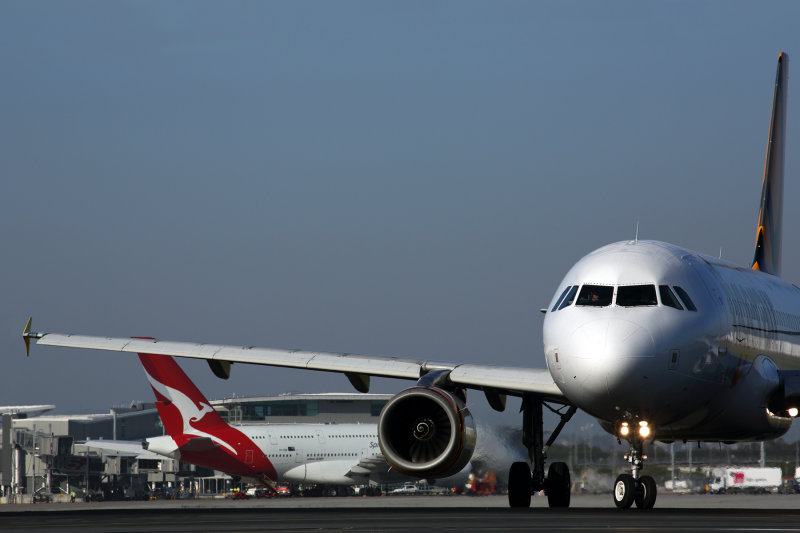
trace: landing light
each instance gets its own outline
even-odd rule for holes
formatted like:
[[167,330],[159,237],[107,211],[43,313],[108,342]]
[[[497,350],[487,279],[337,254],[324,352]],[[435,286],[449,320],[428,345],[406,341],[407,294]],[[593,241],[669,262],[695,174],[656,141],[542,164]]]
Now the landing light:
[[794,407],[792,407],[788,409],[788,415],[793,418],[798,416],[798,408]]
[[629,426],[627,422],[623,422],[620,428],[619,432],[621,436],[625,437],[629,435],[630,431],[630,430]]
[[650,435],[651,431],[648,425],[648,422],[644,421],[640,421],[639,424],[639,433],[642,438],[646,438]]

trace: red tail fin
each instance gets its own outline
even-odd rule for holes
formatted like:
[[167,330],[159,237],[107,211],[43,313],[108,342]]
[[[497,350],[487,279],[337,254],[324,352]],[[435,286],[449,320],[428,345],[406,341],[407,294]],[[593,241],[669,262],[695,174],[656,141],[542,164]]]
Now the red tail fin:
[[228,426],[171,356],[146,354],[138,354],[157,399],[157,407],[167,433],[174,437],[186,434],[196,435],[210,432],[220,426]]
[[171,356],[139,353],[139,356],[156,397],[156,405],[166,431],[175,442],[181,454],[181,460],[238,475],[275,480],[278,474],[269,459],[250,438],[238,429],[227,424],[214,409]]

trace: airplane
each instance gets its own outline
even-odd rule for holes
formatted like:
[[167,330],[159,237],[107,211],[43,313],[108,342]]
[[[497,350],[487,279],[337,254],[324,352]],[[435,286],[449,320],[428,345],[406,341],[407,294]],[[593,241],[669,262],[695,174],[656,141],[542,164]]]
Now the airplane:
[[[382,456],[377,441],[377,424],[269,424],[229,425],[218,413],[171,356],[138,354],[156,399],[156,406],[167,435],[146,438],[143,442],[101,440],[91,440],[84,442],[88,447],[120,453],[155,454],[249,479],[270,487],[279,482],[337,485],[368,485],[372,484],[410,481],[409,477],[392,470]],[[467,478],[467,471],[453,479],[444,480],[445,484]]]
[[[606,245],[581,258],[564,276],[544,314],[543,345],[546,369],[451,363],[401,358],[35,332],[27,324],[22,334],[28,349],[31,338],[44,345],[129,352],[142,352],[205,359],[218,377],[228,378],[233,363],[259,364],[344,373],[357,391],[368,392],[371,375],[414,380],[417,384],[396,394],[385,406],[378,421],[378,443],[388,463],[398,472],[421,477],[444,476],[460,468],[473,452],[476,432],[466,402],[466,389],[482,391],[491,407],[502,412],[508,395],[521,397],[523,440],[529,458],[509,466],[509,506],[529,507],[532,493],[544,490],[551,508],[570,505],[570,471],[564,462],[546,465],[547,451],[578,408],[598,419],[602,428],[628,443],[628,471],[616,477],[612,499],[618,508],[653,508],[658,494],[654,478],[641,474],[646,460],[645,447],[655,440],[711,442],[761,441],[783,436],[800,406],[800,289],[780,278],[788,56],[783,52],[778,57],[753,264],[741,266],[668,243],[635,239]],[[545,443],[542,412],[545,407],[559,415],[559,421]]]
[[0,406],[0,414],[6,414],[11,415],[14,417],[29,417],[38,416],[48,411],[55,409],[55,405],[49,404],[43,405],[18,405]]

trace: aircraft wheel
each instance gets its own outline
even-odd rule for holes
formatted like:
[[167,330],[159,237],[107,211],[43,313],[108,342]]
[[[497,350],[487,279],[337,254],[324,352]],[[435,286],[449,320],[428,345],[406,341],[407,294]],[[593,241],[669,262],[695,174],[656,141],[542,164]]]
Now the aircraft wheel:
[[508,487],[508,493],[509,507],[516,508],[530,507],[531,499],[531,472],[527,463],[523,462],[514,462],[509,470]]
[[554,508],[560,508],[569,507],[570,503],[570,496],[571,482],[569,469],[566,463],[562,462],[554,462],[549,467],[548,472],[546,493],[549,507]]
[[653,509],[657,495],[657,486],[655,480],[650,476],[642,476],[636,485],[636,494],[634,499],[636,506],[640,509]]
[[615,505],[619,508],[624,509],[630,508],[633,503],[636,493],[636,485],[632,475],[628,474],[621,474],[616,479],[613,489],[613,496]]

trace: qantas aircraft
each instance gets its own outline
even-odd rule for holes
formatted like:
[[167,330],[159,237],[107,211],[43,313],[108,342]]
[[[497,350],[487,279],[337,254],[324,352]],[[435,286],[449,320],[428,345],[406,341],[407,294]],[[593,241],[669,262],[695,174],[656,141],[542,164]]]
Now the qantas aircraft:
[[[252,478],[268,486],[277,481],[339,485],[369,485],[370,481],[378,483],[405,481],[411,479],[392,470],[379,451],[377,424],[290,424],[230,425],[224,421],[171,356],[140,354],[140,359],[156,398],[156,405],[167,435],[147,438],[143,443],[134,443],[150,452],[237,476]],[[132,442],[93,440],[85,443],[94,448],[130,452]]]
[[[788,57],[781,52],[778,59],[753,263],[743,267],[663,242],[633,240],[607,245],[581,258],[565,275],[546,311],[543,326],[545,369],[446,363],[400,358],[30,332],[30,320],[23,333],[27,345],[32,338],[45,345],[159,354],[206,359],[216,375],[228,378],[232,363],[251,363],[344,373],[357,390],[367,392],[371,375],[415,380],[416,385],[397,394],[385,406],[378,422],[378,442],[385,458],[396,471],[417,477],[439,477],[458,471],[473,453],[476,431],[466,404],[466,389],[482,391],[492,408],[503,411],[507,395],[522,397],[523,442],[529,453],[528,461],[512,463],[509,473],[509,504],[513,507],[529,507],[532,492],[545,490],[551,507],[564,507],[570,504],[570,476],[566,463],[555,462],[546,467],[546,451],[578,408],[597,418],[604,429],[629,443],[629,473],[620,474],[613,485],[613,500],[619,508],[652,508],[657,497],[654,478],[641,474],[646,459],[645,446],[653,441],[735,442],[774,439],[787,431],[800,403],[800,289],[780,279],[782,204]],[[545,406],[562,416],[545,443],[542,413]],[[264,465],[266,476],[275,473]]]

